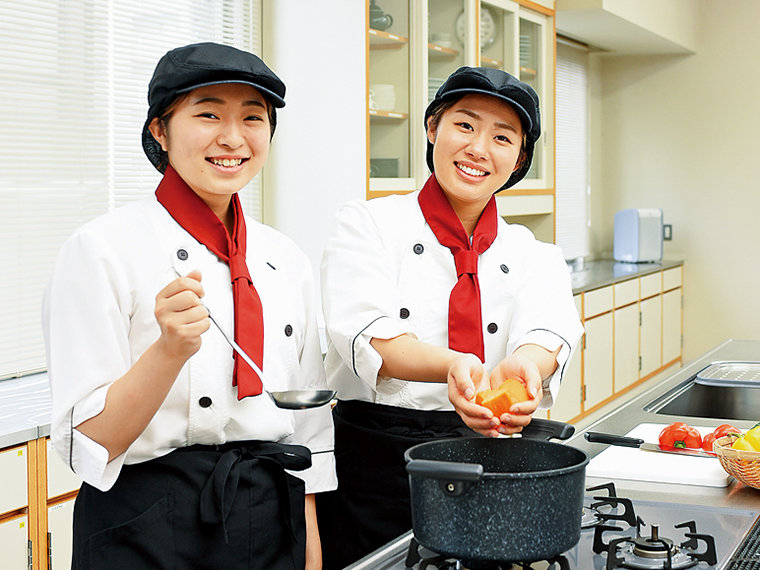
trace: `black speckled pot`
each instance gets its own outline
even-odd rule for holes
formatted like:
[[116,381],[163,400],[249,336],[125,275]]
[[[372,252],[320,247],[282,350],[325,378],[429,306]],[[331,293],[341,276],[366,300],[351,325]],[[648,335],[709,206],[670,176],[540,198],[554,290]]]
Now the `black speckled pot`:
[[421,544],[440,554],[475,564],[486,561],[509,562],[532,562],[556,556],[575,546],[580,538],[586,466],[590,458],[582,451],[562,444],[530,438],[496,438],[473,437],[424,443],[410,448],[405,454],[410,482],[414,535]]

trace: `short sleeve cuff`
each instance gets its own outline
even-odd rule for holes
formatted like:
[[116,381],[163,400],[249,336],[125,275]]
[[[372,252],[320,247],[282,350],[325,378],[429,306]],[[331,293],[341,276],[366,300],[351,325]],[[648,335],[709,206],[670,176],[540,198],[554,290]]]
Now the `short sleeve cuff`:
[[109,454],[106,448],[83,434],[74,428],[72,445],[74,450],[72,457],[72,467],[74,471],[82,480],[103,492],[108,491],[114,484],[121,470],[126,454],[123,453],[109,462]]
[[288,471],[293,475],[303,480],[305,484],[305,493],[309,494],[330,491],[336,489],[338,485],[335,464],[334,453],[330,451],[316,452],[312,454],[312,466],[306,470],[302,471]]
[[374,321],[355,338],[352,347],[352,357],[355,374],[361,378],[373,390],[383,394],[391,394],[396,392],[404,386],[404,381],[391,379],[379,376],[379,371],[382,365],[382,357],[372,346],[370,342],[372,338],[391,339],[411,332],[409,328],[388,317],[380,317]]
[[562,337],[557,334],[547,330],[535,330],[529,332],[520,339],[515,348],[515,350],[521,346],[529,344],[538,345],[552,352],[560,348],[556,358],[557,366],[555,372],[543,381],[543,390],[544,396],[539,405],[539,409],[549,409],[553,404],[559,391],[561,381],[565,366],[569,359],[571,352],[571,347]]

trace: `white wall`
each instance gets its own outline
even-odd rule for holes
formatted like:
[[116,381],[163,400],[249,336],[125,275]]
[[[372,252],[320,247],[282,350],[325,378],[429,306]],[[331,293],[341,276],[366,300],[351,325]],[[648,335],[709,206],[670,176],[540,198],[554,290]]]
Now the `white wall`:
[[612,250],[614,212],[628,207],[662,207],[666,223],[673,224],[673,241],[665,243],[665,256],[684,258],[684,360],[690,360],[728,338],[760,339],[760,79],[760,3],[756,0],[700,0],[700,32],[696,55],[672,56],[600,57],[593,62],[597,71],[592,92],[592,120],[598,127],[592,130],[593,245],[598,253]]
[[328,230],[336,210],[349,199],[366,197],[366,45],[365,2],[338,0],[305,1],[301,0],[263,0],[264,59],[286,84],[286,107],[278,111],[278,124],[264,176],[264,221],[291,237],[310,258],[318,287],[319,263]]

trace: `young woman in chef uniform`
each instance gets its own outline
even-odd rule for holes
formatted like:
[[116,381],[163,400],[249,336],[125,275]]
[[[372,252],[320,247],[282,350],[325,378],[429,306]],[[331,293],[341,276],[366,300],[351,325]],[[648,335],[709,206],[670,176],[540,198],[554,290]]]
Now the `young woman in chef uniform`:
[[263,168],[275,128],[275,108],[284,106],[285,85],[257,56],[228,46],[204,42],[172,50],[159,61],[149,88],[149,111],[142,138],[146,155],[163,176],[154,196],[113,211],[81,227],[63,246],[45,297],[43,317],[53,404],[52,440],[58,452],[84,482],[75,503],[73,569],[120,568],[299,569],[320,567],[320,549],[313,494],[336,488],[330,408],[291,412],[277,408],[263,392],[260,378],[233,351],[210,322],[206,308],[264,370],[269,391],[325,386],[309,261],[287,237],[244,216],[237,193]]
[[[495,436],[521,431],[539,405],[549,407],[557,393],[563,369],[583,331],[573,302],[569,273],[559,247],[537,241],[524,226],[509,225],[497,214],[494,194],[517,183],[527,174],[540,131],[539,100],[533,89],[501,70],[462,67],[444,82],[426,111],[427,163],[433,173],[420,191],[403,196],[351,202],[340,208],[328,238],[322,262],[322,293],[329,345],[326,361],[328,384],[338,391],[339,401],[334,411],[339,490],[317,497],[326,570],[341,568],[411,528],[408,479],[404,469],[403,451],[433,438],[480,434]],[[473,402],[476,391],[496,386],[509,377],[521,378],[534,398],[499,418]]]

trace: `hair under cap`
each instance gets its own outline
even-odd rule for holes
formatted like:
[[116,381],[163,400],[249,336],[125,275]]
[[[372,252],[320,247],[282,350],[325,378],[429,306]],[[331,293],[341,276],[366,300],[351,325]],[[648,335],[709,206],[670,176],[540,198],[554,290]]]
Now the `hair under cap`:
[[274,108],[284,108],[285,84],[256,55],[227,45],[207,42],[176,48],[168,52],[159,60],[149,85],[148,94],[149,109],[142,135],[142,143],[144,151],[151,162],[162,174],[168,163],[168,157],[158,141],[150,134],[149,126],[153,119],[161,116],[178,96],[200,87],[228,83],[241,83],[250,85],[259,90],[272,106],[272,132],[274,131],[276,116]]
[[[498,191],[509,188],[524,178],[531,166],[536,141],[540,135],[540,122],[539,99],[534,89],[529,85],[520,81],[508,73],[493,68],[473,67],[461,67],[444,82],[427,108],[424,118],[426,132],[430,118],[446,102],[464,97],[469,94],[487,94],[500,98],[512,106],[520,117],[525,137],[524,142],[526,160],[520,168],[513,172],[509,179]],[[433,155],[433,145],[428,139],[426,157],[429,171],[434,172]]]

